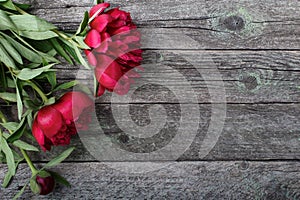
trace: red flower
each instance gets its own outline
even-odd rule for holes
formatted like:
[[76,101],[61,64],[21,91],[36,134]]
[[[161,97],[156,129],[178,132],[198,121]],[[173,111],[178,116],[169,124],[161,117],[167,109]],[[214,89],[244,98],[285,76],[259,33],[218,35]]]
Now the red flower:
[[[90,111],[93,107],[93,102],[86,94],[79,92],[68,92],[61,97],[58,102],[52,105],[46,106],[39,110],[35,119],[33,123],[32,128],[33,135],[36,139],[39,144],[44,151],[51,149],[51,146],[66,145],[70,143],[71,136],[76,134],[77,132],[76,128],[80,130],[87,130],[88,124],[91,120]],[[76,127],[74,126],[76,121]]]
[[101,96],[105,91],[105,90],[114,91],[119,94],[126,94],[130,88],[130,84],[133,83],[132,78],[139,77],[139,75],[131,69],[140,65],[142,60],[142,51],[140,48],[140,33],[136,30],[136,26],[132,21],[130,13],[120,10],[117,8],[106,10],[111,4],[103,3],[93,7],[90,12],[90,17],[96,16],[94,20],[90,24],[91,29],[88,33],[85,39],[85,42],[92,50],[85,50],[85,54],[86,54],[90,64],[95,67],[95,74],[99,83],[99,87],[97,96]]
[[36,181],[39,186],[40,190],[40,195],[46,195],[52,192],[54,188],[55,184],[55,180],[54,179],[51,175],[47,177],[40,177],[38,174],[36,177]]

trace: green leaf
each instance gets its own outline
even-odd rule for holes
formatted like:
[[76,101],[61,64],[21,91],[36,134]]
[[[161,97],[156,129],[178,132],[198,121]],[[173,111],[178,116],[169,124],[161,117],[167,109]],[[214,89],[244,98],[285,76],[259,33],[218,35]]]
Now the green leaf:
[[11,19],[6,13],[5,11],[1,10],[0,11],[0,22],[1,20],[0,26],[0,30],[17,30],[17,28]]
[[34,121],[32,111],[31,109],[31,113],[28,114],[26,118],[27,118],[27,123],[30,128],[31,129],[32,129],[33,119]]
[[6,159],[8,167],[8,171],[10,172],[12,176],[14,176],[16,172],[16,165],[14,159],[14,157],[12,151],[7,142],[5,138],[1,137],[0,138],[0,142],[3,153],[4,152]]
[[77,35],[83,32],[87,26],[88,24],[89,18],[89,14],[87,11],[84,13],[84,17],[76,33],[76,35]]
[[27,182],[18,193],[14,196],[13,200],[17,200],[20,196],[21,198],[21,196],[24,192],[28,184],[28,182]]
[[87,64],[86,60],[82,57],[81,53],[78,48],[74,42],[70,42],[73,44],[73,48],[80,62],[80,64],[82,64],[85,68],[90,70],[91,69],[89,65]]
[[15,122],[9,122],[5,123],[1,123],[1,127],[2,125],[5,129],[9,130],[14,131],[18,128],[19,123]]
[[2,37],[0,37],[0,43],[4,46],[6,50],[13,59],[17,62],[22,65],[23,64],[22,57],[20,55],[12,45],[6,40]]
[[35,178],[36,180],[36,176],[35,176],[31,178],[30,181],[30,187],[31,191],[35,194],[39,194],[41,189],[40,188],[40,187],[36,181]]
[[44,72],[47,72],[50,68],[54,66],[56,64],[51,64],[40,68],[34,69],[30,69],[26,68],[22,69],[18,75],[16,76],[21,80],[30,80],[38,76]]
[[50,172],[44,171],[46,170],[42,170],[38,172],[38,176],[42,178],[45,178],[51,176]]
[[13,176],[10,171],[8,171],[5,176],[2,184],[2,187],[5,188],[8,186]]
[[14,2],[15,5],[23,10],[25,10],[25,11],[29,9],[31,6],[30,4],[24,4],[16,3]]
[[47,71],[49,72],[45,72],[40,75],[41,76],[36,77],[36,79],[41,79],[46,78],[51,85],[52,89],[56,87],[57,83],[56,78],[56,73],[52,71]]
[[80,48],[85,49],[90,49],[90,48],[84,41],[84,37],[78,36],[76,36],[75,39],[78,43],[80,47]]
[[10,16],[11,19],[19,31],[28,31],[43,32],[51,30],[57,29],[54,25],[38,17],[33,15],[26,14],[24,15],[14,15]]
[[75,148],[73,147],[70,148],[66,150],[61,154],[57,157],[47,163],[42,169],[53,167],[59,164],[64,160],[72,153]]
[[76,54],[75,49],[74,51],[73,47],[70,47],[67,43],[67,42],[63,44],[62,43],[63,48],[71,55],[76,62],[80,63],[80,61]]
[[8,0],[0,0],[0,2],[6,2]]
[[17,39],[18,37],[18,41],[19,40],[28,47],[39,55],[42,59],[43,66],[44,65],[46,65],[49,64],[45,62],[52,62],[59,63],[59,61],[57,59],[50,55],[46,53],[41,52],[32,47],[32,46],[21,37],[17,34],[13,32],[12,32]]
[[[2,184],[2,187],[6,188],[9,184],[10,183],[12,178],[13,178],[13,176],[9,170],[6,174]],[[20,161],[17,161],[16,166],[16,171],[19,164],[22,160],[18,160]]]
[[17,141],[13,142],[13,145],[24,150],[29,151],[34,151],[38,152],[40,150],[34,146],[29,144],[25,142],[20,140],[15,140]]
[[55,182],[62,184],[68,187],[71,187],[71,184],[63,177],[59,174],[55,172],[51,171],[50,172],[51,176],[55,179]]
[[25,124],[26,119],[25,117],[23,118],[22,119],[17,128],[7,139],[8,142],[11,143],[12,143],[17,140],[20,139],[20,138],[23,134],[26,129],[26,122]]
[[68,89],[75,86],[76,85],[80,83],[76,80],[73,80],[75,81],[71,81],[66,83],[61,84],[54,89],[53,92],[55,92],[61,90]]
[[13,80],[15,81],[16,88],[17,102],[18,115],[18,119],[21,120],[21,117],[23,112],[23,108],[22,97],[20,91],[20,86],[17,79]]
[[16,11],[16,9],[12,1],[10,0],[6,0],[6,2],[1,4],[2,6],[8,9]]
[[59,36],[55,33],[51,31],[35,32],[37,31],[21,31],[20,34],[21,36],[34,40],[46,40],[52,38],[57,37]]
[[56,39],[51,39],[50,41],[54,48],[60,56],[61,56],[66,59],[66,61],[73,65],[73,61],[72,60],[69,56],[65,51],[63,48]]
[[17,102],[17,97],[15,93],[2,92],[4,93],[0,93],[0,98],[7,101],[12,102]]
[[6,90],[8,86],[8,81],[7,77],[5,73],[4,67],[1,63],[0,65],[0,91],[6,91]]
[[8,42],[10,42],[21,55],[28,60],[35,63],[42,63],[42,57],[38,54],[32,50],[27,48],[9,36],[5,34],[2,33],[2,35],[6,38]]
[[0,61],[2,62],[7,66],[11,68],[15,68],[14,69],[16,68],[15,64],[13,60],[9,55],[3,46],[0,43]]

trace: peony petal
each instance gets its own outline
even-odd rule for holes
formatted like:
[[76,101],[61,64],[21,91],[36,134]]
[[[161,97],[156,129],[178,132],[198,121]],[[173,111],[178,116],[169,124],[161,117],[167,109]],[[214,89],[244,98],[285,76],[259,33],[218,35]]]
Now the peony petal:
[[90,18],[93,17],[94,14],[98,12],[98,15],[102,14],[106,8],[107,8],[111,5],[108,3],[104,3],[96,5],[92,8],[91,9],[89,13]]
[[94,103],[93,102],[86,94],[81,92],[74,91],[72,92],[68,92],[63,95],[56,104],[52,106],[61,113],[63,117],[69,125],[72,121],[77,121],[83,110],[89,107],[93,107]]
[[108,22],[109,24],[112,20],[113,19],[109,16],[111,15],[103,14],[99,16],[94,19],[90,24],[91,28],[96,30],[100,33],[106,29]]
[[105,91],[105,87],[100,84],[99,84],[97,93],[97,97],[99,97],[103,95]]
[[84,50],[85,53],[88,59],[89,64],[93,66],[94,68],[97,64],[97,60],[94,54],[89,50]]
[[114,87],[114,92],[120,95],[124,95],[127,94],[130,88],[130,79],[128,77],[124,76],[118,81],[118,83],[116,85],[115,89]]
[[37,120],[35,119],[32,126],[32,133],[38,143],[42,149],[44,151],[48,150],[49,151],[51,150],[51,146],[53,145],[51,141],[44,135],[43,131],[39,128]]
[[101,42],[101,38],[99,33],[94,29],[93,29],[89,31],[84,41],[85,41],[85,42],[89,47],[96,48],[99,46],[100,46]]
[[60,130],[62,127],[64,123],[60,112],[55,109],[51,106],[47,106],[45,107],[44,107],[38,112],[37,117],[38,126],[49,139],[56,135]]
[[97,55],[97,64],[96,68],[99,68],[103,70],[103,71],[107,68],[108,68],[111,63],[113,63],[114,60],[110,57],[106,55],[102,54],[98,54],[100,55]]

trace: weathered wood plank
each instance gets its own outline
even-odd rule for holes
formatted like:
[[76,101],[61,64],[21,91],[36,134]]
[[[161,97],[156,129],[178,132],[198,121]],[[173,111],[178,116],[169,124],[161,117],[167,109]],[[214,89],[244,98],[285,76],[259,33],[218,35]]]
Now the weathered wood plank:
[[[34,195],[28,190],[22,195],[22,199],[120,199],[214,199],[300,199],[300,162],[180,162],[176,163],[71,163],[66,163],[61,165],[52,170],[62,173],[71,183],[71,188],[61,186],[57,186],[55,193],[44,197]],[[30,171],[22,164],[14,181],[10,187],[6,189],[0,188],[2,199],[11,199],[16,192],[22,187],[30,176]],[[121,171],[115,169],[133,169],[134,166],[144,167],[148,169],[159,169],[146,173],[128,173]],[[0,165],[0,179],[3,179],[5,169]],[[119,168],[111,168],[109,167],[119,165]]]
[[[174,51],[157,50],[155,51],[145,51],[143,55],[144,59],[143,63],[144,71],[139,71],[141,76],[132,87],[130,91],[134,91],[131,101],[133,103],[146,103],[169,102],[177,103],[179,98],[186,102],[201,103],[219,102],[236,103],[248,103],[277,102],[288,103],[299,102],[300,90],[300,51],[295,52],[245,51]],[[93,86],[92,77],[92,71],[78,71],[78,67],[63,64],[56,67],[59,81],[63,81],[75,79],[81,80],[85,84],[89,81]],[[105,94],[96,102],[107,103],[111,103],[111,94]],[[181,97],[185,94],[185,98],[176,97],[178,93]],[[192,98],[195,94],[197,97],[193,102]]]
[[[88,150],[98,149],[102,148],[101,142],[108,141],[115,145],[117,149],[124,149],[130,152],[143,153],[147,154],[163,148],[169,144],[174,144],[174,137],[186,132],[182,141],[186,141],[192,138],[191,145],[184,150],[184,142],[176,143],[174,151],[179,160],[255,160],[300,159],[299,149],[300,143],[299,126],[300,114],[300,104],[233,104],[227,105],[225,124],[223,130],[220,134],[219,138],[216,137],[209,145],[216,143],[207,156],[203,157],[204,152],[202,148],[204,139],[208,134],[209,128],[217,127],[217,123],[210,123],[212,114],[212,109],[215,105],[204,104],[186,105],[191,107],[192,111],[190,115],[183,115],[182,105],[174,104],[154,104],[159,108],[159,112],[151,114],[151,121],[149,115],[149,111],[153,104],[134,104],[130,105],[130,114],[127,115],[122,112],[117,113],[118,115],[112,115],[111,105],[99,104],[96,107],[98,120],[102,129],[107,137],[100,140],[99,137],[102,133],[97,130],[97,125],[92,127],[90,132],[84,133],[80,133],[80,137],[74,137],[70,145],[78,147],[68,160],[71,161],[93,161],[99,158],[97,153],[91,155]],[[164,122],[164,118],[167,120],[163,127],[156,132],[150,128],[145,135],[146,139],[134,137],[132,134],[137,133],[141,133],[140,128],[151,123],[160,128],[160,121]],[[58,154],[66,147],[56,147],[53,151],[36,155],[32,155],[35,161],[45,161]],[[130,127],[134,124],[141,127],[133,128],[129,131],[120,128],[120,123],[124,124]],[[181,121],[181,116],[185,116],[183,120],[187,118],[194,118],[189,122],[187,122],[184,126],[180,126]],[[82,144],[80,139],[87,139],[90,141],[95,141],[94,147],[87,143]],[[197,117],[191,115],[198,110],[200,112],[199,121],[196,121]],[[159,160],[163,158],[163,153],[151,159],[155,160]],[[114,105],[115,108],[124,109],[127,105]],[[11,111],[7,110],[8,116],[14,116]],[[224,110],[216,110],[217,114]],[[195,126],[200,128],[194,132]],[[97,158],[91,156],[95,154]],[[183,127],[182,131],[179,127]],[[123,120],[116,120],[119,118]]]
[[[138,0],[130,1],[117,0],[111,1],[114,6],[119,6],[132,13],[133,18],[142,30],[144,48],[163,49],[271,49],[300,49],[300,37],[299,12],[300,2],[295,0],[279,1],[269,0],[262,2],[258,0],[250,1],[245,0],[215,1],[206,1],[188,0],[183,3],[182,1],[164,0],[153,1],[147,0]],[[75,30],[82,18],[83,13],[91,7],[91,2],[85,1],[81,2],[77,1],[71,4],[66,1],[57,0],[50,3],[47,1],[30,1],[34,6],[33,14],[34,13],[56,24],[61,28],[65,30]]]

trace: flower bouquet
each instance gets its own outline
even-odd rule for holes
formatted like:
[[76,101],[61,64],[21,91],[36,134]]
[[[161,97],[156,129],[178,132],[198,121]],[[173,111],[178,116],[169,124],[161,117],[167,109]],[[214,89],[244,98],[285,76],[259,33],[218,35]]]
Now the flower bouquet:
[[[49,151],[56,146],[69,145],[72,136],[81,130],[88,130],[91,118],[90,114],[94,107],[93,97],[99,97],[107,91],[123,95],[127,93],[134,78],[140,77],[136,71],[142,60],[142,52],[140,48],[140,34],[129,13],[116,8],[110,8],[110,4],[98,0],[90,11],[85,13],[82,21],[77,31],[71,34],[61,31],[54,25],[36,16],[29,14],[30,5],[16,3],[11,0],[0,0],[0,103],[17,107],[17,117],[7,115],[1,108],[0,113],[0,162],[7,164],[8,169],[2,184],[3,188],[8,187],[16,173],[18,165],[25,160],[32,172],[31,177],[20,191],[16,194],[15,199],[21,196],[28,186],[35,194],[46,195],[53,191],[56,182],[69,186],[68,181],[50,168],[57,165],[67,158],[75,148],[71,147],[38,169],[30,159],[28,152]],[[58,84],[56,78],[57,69],[53,67],[60,63],[62,59],[73,65],[80,64],[92,72],[95,80],[94,88],[77,87],[83,90],[71,90],[76,85],[80,85],[78,81],[71,81]],[[29,141],[33,141],[39,144],[38,148]]]

